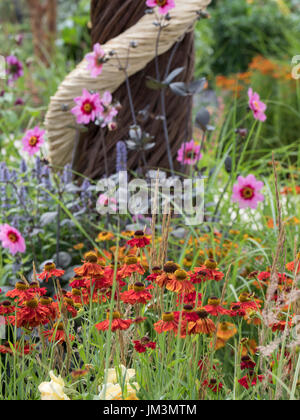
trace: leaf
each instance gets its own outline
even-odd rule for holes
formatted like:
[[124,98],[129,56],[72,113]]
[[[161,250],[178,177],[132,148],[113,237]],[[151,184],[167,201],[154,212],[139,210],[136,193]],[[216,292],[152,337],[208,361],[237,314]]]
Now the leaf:
[[175,82],[170,84],[169,87],[172,91],[174,93],[179,96],[184,96],[182,97],[189,95],[186,84],[182,82]]
[[155,90],[159,90],[167,87],[167,85],[163,83],[156,80],[157,79],[152,78],[149,76],[147,76],[146,86],[151,89]]
[[153,143],[149,143],[144,146],[144,150],[148,150],[152,149],[155,145],[154,141]]
[[166,78],[163,82],[166,85],[168,85],[184,70],[184,67],[180,67],[173,70]]
[[205,108],[201,108],[197,114],[196,117],[196,124],[204,131],[206,131],[210,120],[210,115],[207,109]]
[[202,78],[198,80],[192,81],[194,82],[189,83],[188,88],[189,93],[191,94],[200,93],[204,88],[206,84],[207,80],[204,76],[203,78]]

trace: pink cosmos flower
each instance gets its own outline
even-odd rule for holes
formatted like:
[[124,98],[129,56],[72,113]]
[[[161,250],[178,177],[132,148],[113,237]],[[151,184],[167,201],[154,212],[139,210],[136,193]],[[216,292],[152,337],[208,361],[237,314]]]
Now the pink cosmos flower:
[[39,151],[41,147],[45,140],[44,139],[45,130],[42,130],[37,126],[32,129],[27,131],[25,134],[25,136],[22,140],[23,146],[23,150],[29,153],[29,155],[33,155]]
[[265,122],[267,118],[265,114],[265,112],[267,108],[266,104],[261,101],[259,96],[258,93],[254,92],[252,88],[249,88],[248,92],[249,102],[249,106],[250,108],[253,112],[254,118],[262,122]]
[[259,192],[264,185],[262,181],[257,180],[254,175],[250,174],[245,178],[241,176],[238,177],[237,180],[238,181],[233,187],[232,201],[239,203],[240,208],[244,208],[249,207],[253,209],[256,209],[259,201],[264,201],[264,196]]
[[16,56],[11,55],[6,57],[7,66],[7,70],[6,71],[8,75],[8,83],[11,84],[19,78],[23,76],[24,72],[22,63],[20,62]]
[[2,246],[5,248],[9,248],[9,251],[14,255],[18,252],[24,253],[26,249],[25,241],[20,232],[16,229],[12,227],[7,224],[3,224],[5,225],[0,225],[0,241],[2,241]]
[[177,160],[183,164],[193,165],[199,160],[202,158],[202,154],[200,152],[201,148],[202,147],[198,144],[192,139],[190,142],[184,143],[183,143],[178,151]]
[[76,105],[71,111],[77,118],[77,124],[88,124],[96,119],[103,110],[99,93],[91,93],[85,89],[83,89],[82,96],[74,98]]
[[98,43],[94,45],[93,52],[86,55],[86,57],[85,57],[88,62],[88,66],[87,67],[89,71],[90,69],[91,75],[91,76],[95,78],[101,74],[103,66],[103,59],[105,55],[105,52],[101,47],[99,43]]
[[97,212],[98,211],[100,214],[104,214],[108,212],[109,211],[113,213],[115,213],[117,210],[117,200],[113,197],[109,197],[109,196],[105,194],[101,194],[98,198],[96,205]]
[[173,0],[147,0],[146,3],[147,6],[152,8],[158,6],[159,8],[159,13],[162,15],[166,15],[171,9],[175,8],[175,1]]
[[101,99],[101,102],[103,107],[103,111],[101,111],[100,116],[103,119],[101,127],[104,127],[113,121],[113,119],[118,113],[117,109],[113,106],[111,105],[112,101],[112,96],[110,92],[109,91],[105,91]]

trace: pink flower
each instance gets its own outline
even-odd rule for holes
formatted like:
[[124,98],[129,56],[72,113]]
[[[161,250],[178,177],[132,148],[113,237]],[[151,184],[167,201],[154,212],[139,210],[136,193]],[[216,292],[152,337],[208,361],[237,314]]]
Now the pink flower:
[[183,143],[178,151],[177,160],[183,164],[193,165],[199,160],[202,158],[202,154],[200,152],[201,146],[198,144],[192,139],[190,142],[184,143]]
[[103,59],[105,55],[105,52],[101,47],[99,43],[98,43],[94,45],[93,52],[86,55],[86,57],[85,57],[88,62],[88,66],[87,67],[91,72],[91,76],[95,78],[101,74],[103,66]]
[[23,150],[29,153],[29,155],[33,155],[39,151],[41,147],[45,140],[44,139],[45,130],[41,130],[37,125],[34,129],[31,129],[26,132],[24,137],[22,140],[23,146],[24,146]]
[[96,207],[97,211],[101,214],[105,214],[107,211],[108,210],[114,213],[117,211],[117,202],[115,198],[113,197],[109,197],[109,196],[105,194],[101,194],[98,198],[96,205]]
[[103,119],[101,127],[105,127],[106,126],[113,121],[113,119],[118,113],[117,109],[111,105],[112,101],[112,96],[110,92],[109,91],[105,91],[101,99],[101,102],[103,107],[103,111],[101,111],[100,116]]
[[255,91],[254,93],[252,88],[249,88],[248,92],[249,100],[249,106],[250,108],[253,112],[254,118],[262,122],[265,122],[267,118],[265,114],[265,112],[267,108],[266,104],[261,101],[260,100],[260,96]]
[[91,93],[85,89],[83,89],[82,96],[74,98],[75,103],[78,104],[70,111],[75,115],[77,119],[77,124],[88,124],[96,119],[103,110],[99,93]]
[[9,77],[8,81],[10,85],[11,84],[19,78],[23,76],[24,72],[22,63],[18,60],[16,56],[11,55],[11,56],[6,57],[6,61],[8,66],[7,71],[7,73]]
[[249,207],[253,209],[256,209],[259,201],[264,201],[264,196],[259,192],[264,185],[263,182],[257,180],[254,175],[250,174],[245,178],[241,176],[238,177],[237,180],[238,181],[233,187],[232,201],[239,203],[240,208],[244,208]]
[[147,0],[146,3],[147,6],[152,8],[158,6],[159,8],[159,13],[163,15],[166,15],[171,9],[175,8],[175,1],[173,0]]
[[5,225],[0,225],[0,239],[2,242],[2,246],[5,248],[9,248],[9,251],[14,255],[18,252],[24,253],[26,249],[25,241],[24,239],[18,230],[12,227],[7,224],[3,224]]

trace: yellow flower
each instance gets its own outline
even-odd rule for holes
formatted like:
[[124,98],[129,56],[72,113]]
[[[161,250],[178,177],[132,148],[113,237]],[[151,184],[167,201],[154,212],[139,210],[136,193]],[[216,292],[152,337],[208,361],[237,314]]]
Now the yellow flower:
[[102,385],[101,389],[98,390],[100,391],[99,398],[102,400],[138,400],[135,388],[139,390],[139,387],[137,383],[133,383],[132,385],[128,383],[125,383],[124,388],[124,393],[122,393],[122,389],[119,383],[116,384],[108,383],[106,385],[106,391],[104,385]]
[[100,232],[97,237],[96,240],[96,242],[107,241],[113,239],[114,237],[113,233],[111,232],[103,231],[105,232]]
[[[108,369],[107,381],[108,383],[117,384],[119,381],[120,380],[121,381],[129,382],[135,375],[135,369],[125,369],[127,368],[123,365],[120,365],[120,370],[119,368],[120,373],[119,380],[118,381],[118,371],[114,368]],[[125,380],[124,378],[125,376]]]
[[38,388],[41,394],[41,400],[70,400],[64,392],[64,382],[61,376],[57,377],[55,376],[53,371],[50,371],[49,373],[51,380],[50,382],[42,382],[39,386]]
[[76,250],[80,250],[84,248],[84,244],[83,243],[79,243],[77,244],[72,247]]

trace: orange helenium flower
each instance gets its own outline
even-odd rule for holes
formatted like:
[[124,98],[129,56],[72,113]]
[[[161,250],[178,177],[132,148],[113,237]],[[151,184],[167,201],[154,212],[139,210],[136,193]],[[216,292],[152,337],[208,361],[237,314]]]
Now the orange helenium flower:
[[133,289],[123,292],[120,296],[121,300],[125,303],[128,303],[132,305],[139,303],[142,304],[146,304],[149,300],[153,299],[151,294],[147,289],[152,288],[153,288],[153,286],[149,286],[145,289],[145,285],[142,283],[138,282],[134,284]]
[[193,292],[195,289],[194,285],[190,282],[187,272],[184,270],[180,269],[175,271],[175,272],[170,278],[166,285],[166,289],[167,289],[173,292],[180,293],[185,293],[187,294]]
[[[121,319],[121,315],[120,313],[116,311],[117,312],[113,312],[112,318],[111,331],[114,332],[117,330],[126,330],[129,328],[133,321],[128,319],[126,320]],[[108,312],[107,316],[107,320],[101,322],[95,325],[96,328],[100,331],[105,331],[109,329],[110,320],[109,319],[110,315]]]
[[43,269],[42,273],[38,274],[38,278],[44,281],[48,282],[49,278],[54,277],[60,277],[64,275],[65,271],[63,270],[58,270],[53,262],[49,262],[44,265],[44,271]]
[[167,312],[162,314],[162,320],[159,321],[154,324],[154,328],[156,332],[160,334],[164,332],[170,331],[174,331],[176,334],[178,329],[178,324],[176,320],[175,321],[174,313],[172,312]]
[[204,334],[208,334],[208,335],[212,333],[216,330],[216,327],[214,323],[211,319],[207,318],[208,316],[208,312],[203,308],[197,308],[196,312],[198,316],[198,320],[197,321],[193,321],[188,323],[188,334],[198,334],[202,333]]
[[208,301],[208,305],[204,306],[204,309],[210,314],[214,316],[225,315],[227,315],[231,312],[220,305],[220,299],[219,299],[216,297],[210,297]]
[[81,267],[75,268],[74,267],[74,272],[78,275],[83,277],[90,276],[88,277],[93,276],[102,275],[104,271],[102,266],[101,266],[96,262],[98,262],[98,258],[96,253],[92,251],[90,251],[84,255],[84,263]]

